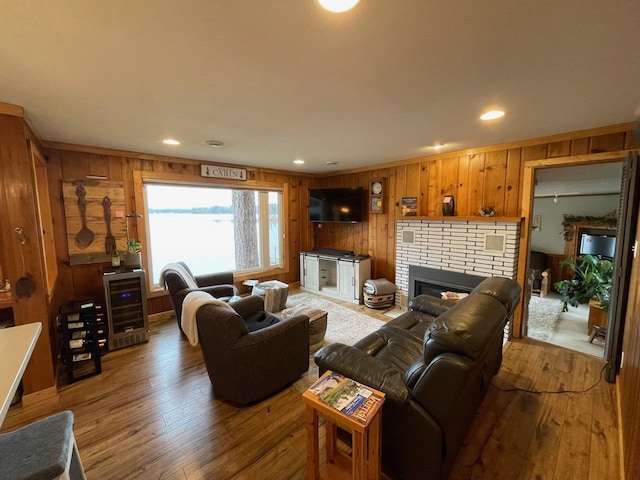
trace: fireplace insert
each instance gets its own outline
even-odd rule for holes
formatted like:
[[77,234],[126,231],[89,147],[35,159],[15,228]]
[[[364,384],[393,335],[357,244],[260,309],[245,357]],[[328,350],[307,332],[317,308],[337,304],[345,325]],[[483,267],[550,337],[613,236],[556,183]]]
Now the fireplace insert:
[[413,299],[416,295],[425,294],[439,298],[442,292],[447,291],[459,293],[470,293],[485,277],[458,272],[436,269],[425,267],[409,265],[409,300]]

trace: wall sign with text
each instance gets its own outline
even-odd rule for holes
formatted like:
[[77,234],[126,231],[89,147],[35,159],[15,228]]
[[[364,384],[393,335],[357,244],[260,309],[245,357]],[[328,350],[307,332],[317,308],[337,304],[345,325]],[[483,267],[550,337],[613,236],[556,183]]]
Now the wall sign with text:
[[232,180],[240,180],[247,181],[247,176],[246,169],[225,167],[206,164],[201,164],[201,176],[205,177],[216,178],[220,178]]

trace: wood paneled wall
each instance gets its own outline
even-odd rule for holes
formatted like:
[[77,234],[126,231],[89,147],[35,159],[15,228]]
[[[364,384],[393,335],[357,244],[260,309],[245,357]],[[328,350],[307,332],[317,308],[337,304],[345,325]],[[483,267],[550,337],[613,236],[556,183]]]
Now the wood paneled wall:
[[[0,112],[0,218],[2,218],[0,263],[3,263],[3,272],[10,281],[12,286],[11,297],[12,315],[16,325],[37,322],[42,322],[42,330],[23,378],[24,394],[29,395],[55,386],[54,365],[55,347],[54,338],[55,325],[48,306],[57,303],[55,292],[48,292],[44,254],[41,249],[41,233],[36,197],[36,184],[33,174],[33,159],[26,143],[31,139],[31,133],[20,113],[5,115]],[[17,296],[17,279],[31,279],[35,285],[34,292]],[[15,228],[21,228],[24,242],[16,235]]]
[[[419,215],[432,217],[441,215],[441,203],[444,195],[454,195],[456,203],[456,216],[479,217],[479,207],[493,207],[498,217],[518,217],[522,215],[521,180],[524,161],[623,150],[635,147],[630,123],[541,139],[417,158],[323,176],[314,176],[257,168],[247,168],[249,179],[258,182],[289,184],[290,195],[289,216],[288,220],[289,272],[277,278],[288,283],[299,281],[299,251],[319,247],[351,250],[372,255],[372,277],[395,280],[395,224],[400,215],[401,197],[414,196],[419,198]],[[199,178],[199,161],[60,144],[49,142],[47,152],[49,178],[56,182],[51,188],[56,245],[60,269],[60,280],[70,299],[86,297],[102,298],[101,272],[105,265],[100,264],[69,266],[60,181],[85,178],[88,174],[124,182],[127,212],[135,212],[133,171],[169,173]],[[322,223],[308,223],[308,189],[316,187],[344,187],[363,186],[368,195],[370,181],[379,178],[385,179],[384,212],[380,214],[365,213],[364,222],[356,224]],[[167,295],[150,299],[149,312],[154,313],[171,310],[171,305]]]
[[[191,181],[213,181],[200,176],[200,161],[121,152],[100,153],[105,151],[88,148],[84,151],[71,150],[64,146],[54,149],[50,143],[46,152],[49,176],[57,180],[51,190],[56,246],[60,271],[60,280],[68,300],[85,298],[104,299],[101,271],[110,264],[69,265],[69,260],[61,184],[61,180],[82,179],[89,175],[104,177],[108,180],[124,182],[126,213],[144,213],[136,210],[134,194],[133,172],[138,171],[175,174]],[[313,247],[313,240],[307,218],[307,204],[309,182],[315,181],[313,177],[259,168],[247,168],[248,180],[258,183],[287,184],[289,191],[288,220],[289,271],[275,277],[283,282],[290,283],[299,281],[299,251]],[[149,298],[149,314],[173,310],[168,295],[156,295]],[[138,237],[133,221],[130,225],[131,236]],[[215,184],[223,184],[225,180],[215,179]]]
[[[635,479],[640,478],[640,431],[640,413],[638,407],[640,396],[640,257],[636,256],[633,261],[628,306],[626,317],[624,338],[623,345],[624,359],[619,378],[618,388],[621,422],[621,429],[624,447],[623,456],[623,462],[626,479]],[[639,215],[636,233],[636,239],[640,244],[640,217]]]
[[487,147],[396,162],[366,169],[359,169],[323,177],[321,187],[343,187],[363,186],[368,192],[370,180],[384,178],[386,188],[384,214],[365,214],[365,221],[359,224],[326,224],[312,226],[316,246],[351,250],[372,255],[372,276],[395,281],[395,224],[400,215],[401,197],[414,196],[419,198],[419,216],[440,217],[443,195],[455,195],[456,216],[480,217],[479,207],[493,207],[497,217],[519,217],[529,215],[522,212],[522,170],[525,161],[565,157],[580,157],[595,153],[614,152],[636,148],[631,124],[621,125],[493,147]]

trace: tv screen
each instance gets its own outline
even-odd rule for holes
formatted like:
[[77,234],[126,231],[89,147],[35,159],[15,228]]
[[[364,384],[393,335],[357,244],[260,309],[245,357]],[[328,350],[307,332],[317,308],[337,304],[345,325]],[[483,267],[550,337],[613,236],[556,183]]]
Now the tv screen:
[[591,255],[611,259],[613,258],[615,251],[616,237],[612,236],[592,234],[587,234],[582,234],[579,252],[580,255]]
[[337,188],[315,189],[310,189],[309,212],[309,219],[313,222],[349,222],[353,223],[362,221],[363,207],[363,187],[354,187],[352,188]]

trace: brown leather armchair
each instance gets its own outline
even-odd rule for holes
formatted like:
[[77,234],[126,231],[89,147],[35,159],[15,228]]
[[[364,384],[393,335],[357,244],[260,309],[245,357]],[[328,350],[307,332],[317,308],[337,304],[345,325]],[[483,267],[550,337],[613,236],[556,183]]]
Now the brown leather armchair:
[[[305,314],[283,319],[263,310],[264,304],[262,297],[252,295],[229,303],[232,309],[217,305],[207,304],[199,308],[196,315],[199,341],[208,373],[213,387],[214,394],[234,403],[243,404],[252,403],[274,393],[293,382],[309,369],[309,319]],[[248,324],[252,326],[253,332],[248,328]]]
[[177,262],[165,266],[161,274],[161,281],[169,292],[174,309],[178,325],[182,332],[181,322],[182,306],[185,298],[190,292],[198,290],[206,292],[210,294],[214,297],[224,301],[239,299],[238,290],[233,281],[233,272],[228,272],[214,273],[196,276],[192,272],[185,262]]

